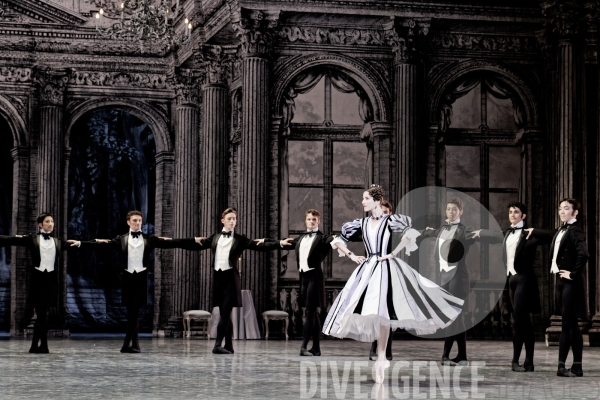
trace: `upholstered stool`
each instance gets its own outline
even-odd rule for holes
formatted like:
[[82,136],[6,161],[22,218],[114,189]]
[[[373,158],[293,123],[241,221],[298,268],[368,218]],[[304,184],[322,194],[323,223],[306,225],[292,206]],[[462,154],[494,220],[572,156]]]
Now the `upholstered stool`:
[[268,322],[271,320],[285,320],[285,336],[288,341],[288,333],[289,317],[288,313],[284,311],[274,310],[270,310],[262,313],[265,335],[265,339],[268,339],[269,335],[269,329]]
[[191,334],[191,320],[198,321],[203,321],[203,326],[200,332],[205,335],[207,339],[210,339],[210,335],[208,330],[208,326],[211,319],[211,315],[208,311],[200,310],[190,310],[183,313],[183,317],[184,337],[190,338]]

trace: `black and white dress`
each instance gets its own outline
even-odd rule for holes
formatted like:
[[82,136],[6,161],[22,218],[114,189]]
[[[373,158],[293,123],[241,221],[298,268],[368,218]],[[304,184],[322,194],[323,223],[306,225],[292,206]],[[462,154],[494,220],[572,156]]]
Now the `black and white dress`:
[[347,337],[364,342],[371,342],[379,337],[381,326],[394,329],[399,328],[413,330],[419,335],[431,334],[439,329],[447,326],[460,314],[463,301],[421,275],[398,257],[379,262],[378,258],[392,252],[392,236],[395,232],[410,240],[405,249],[407,255],[418,248],[415,240],[420,234],[411,227],[410,217],[396,214],[383,216],[377,225],[371,228],[369,224],[371,217],[354,220],[343,225],[342,234],[331,243],[333,248],[337,242],[345,244],[349,241],[358,241],[362,238],[368,256],[355,270],[334,302],[325,321],[323,330],[325,334],[341,338]]

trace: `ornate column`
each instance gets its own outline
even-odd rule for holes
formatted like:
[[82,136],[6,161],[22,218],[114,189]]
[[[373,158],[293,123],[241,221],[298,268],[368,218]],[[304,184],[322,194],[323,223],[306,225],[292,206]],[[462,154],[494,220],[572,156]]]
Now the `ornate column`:
[[[199,126],[198,105],[199,101],[198,88],[198,81],[191,71],[181,71],[181,75],[176,75],[172,80],[176,94],[175,156],[174,189],[174,213],[173,217],[174,225],[173,236],[177,238],[200,236],[200,229],[198,208],[199,200],[198,175],[199,159]],[[181,319],[184,311],[192,309],[198,309],[199,303],[200,282],[199,277],[199,253],[177,249],[173,251],[172,311],[169,324],[165,329],[165,336],[179,335],[182,329]]]
[[[278,13],[272,14],[254,10],[250,11],[242,10],[238,13],[232,12],[232,25],[241,42],[243,56],[242,67],[242,113],[244,117],[242,122],[241,141],[239,148],[239,200],[238,219],[239,231],[251,238],[263,238],[268,235],[269,219],[269,202],[273,200],[268,198],[269,136],[270,123],[269,118],[270,107],[269,100],[269,64],[268,57],[273,37],[273,28],[277,26]],[[267,265],[268,257],[264,253],[249,251],[244,253],[241,263],[242,289],[249,289],[253,292],[254,303],[257,313],[264,311],[270,288],[269,271]]]
[[[29,210],[30,182],[30,152],[28,147],[18,146],[11,150],[13,161],[13,200],[12,229],[13,234],[29,231],[31,226],[29,218],[30,214]],[[29,251],[23,247],[14,247],[11,266],[11,308],[10,321],[11,337],[25,337],[25,328],[30,320],[25,320],[27,303],[27,267],[29,263]]]
[[68,78],[63,72],[48,70],[37,70],[34,78],[38,87],[40,103],[40,111],[38,149],[38,164],[37,168],[38,188],[38,200],[37,209],[38,213],[47,211],[53,214],[57,223],[55,227],[55,236],[60,236],[62,224],[62,208],[61,203],[63,176],[62,172],[64,147],[63,106],[64,92]]
[[[210,235],[222,229],[221,214],[228,206],[228,192],[229,182],[228,175],[229,153],[228,88],[226,82],[229,71],[229,58],[219,46],[205,47],[200,59],[206,70],[205,84],[201,86],[202,96],[202,135],[201,152],[202,156],[201,189],[202,196],[201,203],[201,231],[203,235]],[[206,310],[212,305],[211,252],[205,251],[200,254],[200,308]]]
[[[556,211],[559,199],[571,197],[581,200],[585,212],[585,193],[584,189],[586,178],[584,141],[585,133],[584,92],[584,40],[581,35],[586,29],[586,9],[574,1],[568,0],[542,4],[543,13],[548,19],[547,36],[556,46],[556,66],[552,113],[554,118],[553,140],[556,151],[554,156],[556,177],[554,188],[555,194],[553,201]],[[554,314],[551,318],[551,324],[546,331],[546,341],[548,345],[557,345],[561,329],[561,319],[554,306]],[[558,226],[560,222],[558,215],[554,213],[554,226]],[[579,221],[581,227],[586,230],[586,221],[582,217]]]
[[[65,89],[69,78],[63,71],[49,69],[39,69],[35,71],[34,79],[38,88],[39,100],[39,123],[37,179],[37,214],[44,212],[49,212],[53,214],[55,222],[54,237],[64,237],[63,229],[64,209],[63,205],[64,173],[64,162],[65,144],[63,120],[63,107]],[[68,336],[68,330],[64,330],[64,325],[66,290],[66,263],[63,258],[62,276],[59,281],[60,282],[57,301],[58,306],[49,308],[48,321],[58,321],[50,325],[49,336],[55,336],[59,337]]]
[[395,55],[394,80],[394,112],[392,133],[395,144],[396,167],[397,171],[396,182],[396,201],[399,202],[405,194],[419,185],[417,172],[420,164],[418,136],[419,86],[418,66],[420,61],[417,49],[420,45],[421,39],[428,33],[430,23],[426,20],[414,20],[396,21],[392,20],[386,28],[386,42],[390,44]]

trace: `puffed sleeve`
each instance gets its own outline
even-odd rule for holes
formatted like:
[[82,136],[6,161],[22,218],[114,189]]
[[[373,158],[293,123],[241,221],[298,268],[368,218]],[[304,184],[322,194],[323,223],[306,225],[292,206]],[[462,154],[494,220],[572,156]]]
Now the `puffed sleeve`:
[[[362,219],[356,219],[353,221],[345,223],[342,227],[342,231],[341,235],[335,237],[330,243],[332,247],[337,250],[336,243],[340,243],[345,246],[350,241],[356,241],[361,240],[362,234]],[[344,258],[345,254],[338,249],[339,256]]]
[[418,249],[416,238],[420,236],[420,233],[416,230],[412,228],[411,222],[411,218],[407,216],[398,214],[394,214],[390,216],[389,227],[393,233],[402,233],[403,239],[407,238],[408,242],[405,248],[405,254],[408,256],[412,252]]

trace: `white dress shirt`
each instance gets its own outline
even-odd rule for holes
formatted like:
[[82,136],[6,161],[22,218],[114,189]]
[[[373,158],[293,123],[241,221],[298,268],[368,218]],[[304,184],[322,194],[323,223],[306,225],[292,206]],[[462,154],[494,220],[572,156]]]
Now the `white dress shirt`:
[[[521,230],[517,230],[508,234],[505,243],[505,247],[507,258],[507,276],[514,275],[518,274],[514,268],[514,261],[516,250],[521,234]],[[522,229],[524,225],[523,220],[515,226],[511,226],[511,228],[520,228]]]
[[318,232],[318,228],[308,232],[304,237],[300,243],[299,252],[299,272],[305,272],[315,269],[308,266],[308,258],[310,250],[316,236],[317,235],[310,236],[310,232]]
[[147,269],[143,266],[144,244],[143,236],[140,234],[137,238],[133,238],[130,230],[128,241],[128,265],[127,272],[131,273],[138,272],[136,273],[142,272]]
[[[559,273],[559,269],[556,261],[561,242],[566,230],[562,230],[557,234],[556,239],[554,245],[554,250],[551,267],[551,273]],[[565,225],[569,225],[572,224],[577,221],[574,217],[573,219],[569,220]]]
[[221,235],[217,243],[215,255],[215,267],[214,267],[216,271],[223,271],[227,270],[232,269],[229,263],[229,255],[233,241],[234,232],[232,229],[230,237],[226,237]]
[[[50,272],[54,271],[55,260],[56,254],[56,247],[54,239],[51,237],[47,240],[40,235],[39,237],[40,251],[40,257],[41,261],[39,267],[35,268],[43,272],[45,271]],[[47,233],[42,229],[39,231],[42,233]]]
[[[440,233],[438,240],[438,249],[439,257],[440,271],[448,272],[457,267],[457,263],[450,264],[446,261],[442,255],[442,246],[444,242],[453,238],[458,226],[460,222],[460,217],[451,223],[450,229],[444,228]],[[447,218],[445,223],[450,224],[449,220]],[[445,254],[447,259],[448,254]]]

